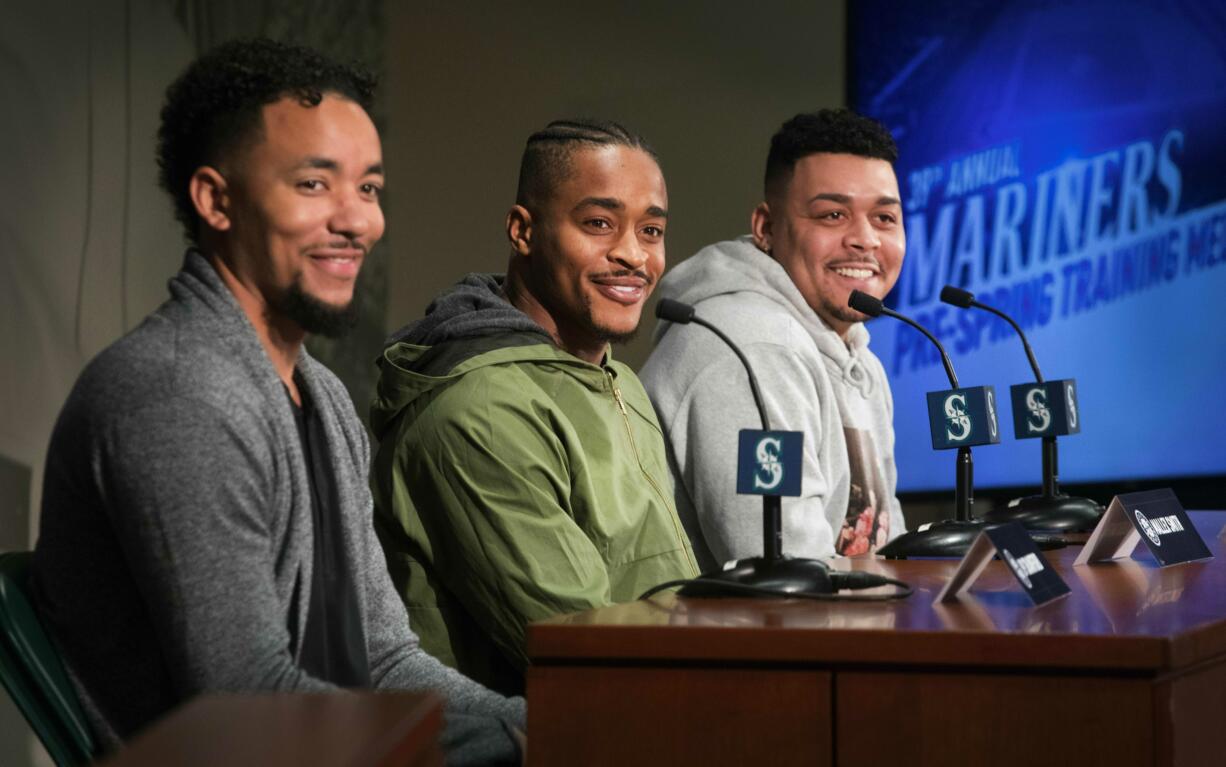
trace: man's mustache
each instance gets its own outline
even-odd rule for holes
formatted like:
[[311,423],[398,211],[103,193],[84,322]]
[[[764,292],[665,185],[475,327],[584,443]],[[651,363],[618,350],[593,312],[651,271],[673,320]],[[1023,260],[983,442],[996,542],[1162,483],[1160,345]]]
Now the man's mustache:
[[625,269],[593,275],[592,279],[609,278],[634,277],[641,279],[647,285],[652,285],[655,281],[646,271]]

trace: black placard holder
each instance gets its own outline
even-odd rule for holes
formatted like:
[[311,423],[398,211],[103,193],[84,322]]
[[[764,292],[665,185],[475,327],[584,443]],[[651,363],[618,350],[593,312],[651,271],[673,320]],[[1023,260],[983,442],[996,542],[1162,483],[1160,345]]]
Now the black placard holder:
[[985,528],[975,539],[953,574],[936,598],[934,604],[956,602],[968,591],[997,553],[1033,604],[1037,606],[1069,594],[1069,587],[1044,558],[1035,542],[1020,524],[1014,522]]
[[1143,541],[1162,567],[1213,558],[1211,553],[1172,490],[1164,489],[1116,495],[1073,564],[1079,566],[1125,559],[1131,556],[1138,542]]

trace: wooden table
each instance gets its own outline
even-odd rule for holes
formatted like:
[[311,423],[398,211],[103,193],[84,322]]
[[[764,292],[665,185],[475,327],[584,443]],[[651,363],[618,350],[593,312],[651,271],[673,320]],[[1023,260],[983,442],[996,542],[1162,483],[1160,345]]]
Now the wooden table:
[[935,596],[957,566],[953,560],[889,561],[867,558],[839,561],[836,566],[886,573],[914,585],[915,595],[900,602],[832,604],[799,600],[687,599],[670,595],[552,619],[529,627],[529,754],[532,765],[619,764],[907,765],[1226,765],[1226,564],[1218,534],[1226,522],[1226,512],[1194,512],[1192,517],[1217,559],[1162,569],[1140,546],[1131,561],[1073,568],[1079,546],[1046,553],[1073,591],[1062,599],[1034,609],[999,560],[990,564],[970,594],[956,605],[933,606]]
[[444,758],[437,739],[442,727],[441,700],[433,694],[364,692],[340,694],[298,694],[212,695],[199,697],[178,708],[132,740],[127,746],[100,767],[187,767],[221,765],[225,767],[311,765],[315,767],[441,767]]

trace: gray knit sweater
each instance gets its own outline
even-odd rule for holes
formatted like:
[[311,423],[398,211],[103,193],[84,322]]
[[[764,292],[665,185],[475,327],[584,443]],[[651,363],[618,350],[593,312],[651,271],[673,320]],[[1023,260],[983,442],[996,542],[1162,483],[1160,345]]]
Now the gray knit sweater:
[[[40,533],[34,564],[36,600],[104,743],[114,745],[188,697],[205,692],[271,690],[323,691],[334,687],[307,674],[296,664],[310,599],[313,541],[311,492],[299,434],[285,390],[246,316],[205,257],[189,250],[182,271],[169,282],[171,298],[137,328],[93,359],[80,377],[55,426],[47,461]],[[358,595],[374,688],[439,691],[447,697],[449,729],[445,745],[476,733],[483,753],[469,753],[481,762],[509,745],[502,724],[524,725],[524,702],[494,694],[423,653],[390,580],[372,525],[372,502],[368,487],[369,440],[340,381],[303,351],[296,366],[319,416],[330,450],[342,547]]]

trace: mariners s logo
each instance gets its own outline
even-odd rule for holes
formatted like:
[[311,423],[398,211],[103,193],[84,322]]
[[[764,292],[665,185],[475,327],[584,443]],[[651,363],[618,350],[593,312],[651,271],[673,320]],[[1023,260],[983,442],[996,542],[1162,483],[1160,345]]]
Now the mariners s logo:
[[1134,515],[1141,530],[1155,546],[1162,546],[1161,538],[1158,532],[1148,518],[1144,516],[1139,509],[1134,511]]
[[1027,425],[1030,433],[1041,433],[1047,430],[1051,424],[1051,415],[1046,398],[1046,391],[1042,388],[1032,388],[1026,394],[1025,401],[1029,414]]
[[947,438],[952,441],[957,442],[967,439],[971,434],[971,420],[967,412],[965,394],[955,393],[946,398],[944,404]]
[[779,486],[783,479],[783,467],[780,461],[782,446],[780,439],[773,437],[764,437],[758,443],[755,450],[755,458],[758,466],[754,476],[754,489],[767,490],[772,490]]

